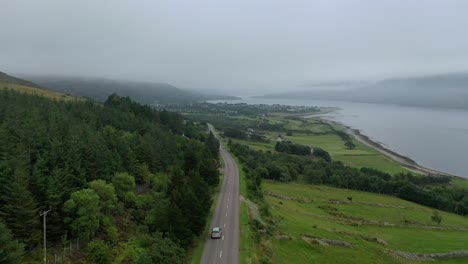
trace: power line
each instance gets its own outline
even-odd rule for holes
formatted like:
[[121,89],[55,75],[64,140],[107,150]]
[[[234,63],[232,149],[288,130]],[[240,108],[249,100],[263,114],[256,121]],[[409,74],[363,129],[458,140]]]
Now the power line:
[[44,211],[39,215],[42,216],[43,216],[43,236],[44,242],[43,240],[44,250],[44,257],[43,259],[44,263],[47,263],[46,243],[46,218],[47,214],[51,211],[51,207],[48,211]]

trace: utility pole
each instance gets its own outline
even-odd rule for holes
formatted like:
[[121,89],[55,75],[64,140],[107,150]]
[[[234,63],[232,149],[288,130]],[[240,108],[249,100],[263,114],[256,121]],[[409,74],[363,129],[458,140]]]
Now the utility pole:
[[43,216],[43,237],[44,253],[44,257],[43,259],[44,263],[47,263],[46,242],[46,218],[47,214],[51,211],[51,207],[48,211],[42,211],[44,212],[39,215],[42,216]]

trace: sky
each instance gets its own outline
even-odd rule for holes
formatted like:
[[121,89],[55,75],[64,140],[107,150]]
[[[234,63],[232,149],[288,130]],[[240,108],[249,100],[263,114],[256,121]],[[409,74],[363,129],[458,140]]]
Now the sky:
[[186,0],[147,0],[99,0],[66,1],[62,0],[2,0],[0,22],[0,71],[13,74],[58,75],[100,77],[129,80],[169,83],[178,87],[229,94],[259,94],[298,90],[317,89],[314,83],[371,80],[468,71],[468,1],[460,0],[340,0],[231,0]]

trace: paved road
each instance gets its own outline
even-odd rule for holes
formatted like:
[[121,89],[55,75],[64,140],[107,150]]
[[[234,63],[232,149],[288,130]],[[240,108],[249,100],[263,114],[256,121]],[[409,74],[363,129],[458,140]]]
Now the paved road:
[[[239,236],[239,173],[237,165],[235,161],[229,153],[221,145],[220,152],[225,164],[224,173],[224,178],[217,203],[216,210],[214,213],[211,228],[217,226],[222,229],[222,239],[211,239],[207,233],[207,239],[201,260],[201,264],[232,264],[239,264],[239,245],[240,241]],[[209,126],[210,130],[214,130],[210,124]]]

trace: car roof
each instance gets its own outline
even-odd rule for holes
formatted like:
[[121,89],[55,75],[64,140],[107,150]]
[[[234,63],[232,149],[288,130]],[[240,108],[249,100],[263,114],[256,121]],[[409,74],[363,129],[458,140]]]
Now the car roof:
[[216,232],[220,230],[220,228],[219,227],[215,227],[211,230],[215,232]]

